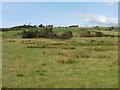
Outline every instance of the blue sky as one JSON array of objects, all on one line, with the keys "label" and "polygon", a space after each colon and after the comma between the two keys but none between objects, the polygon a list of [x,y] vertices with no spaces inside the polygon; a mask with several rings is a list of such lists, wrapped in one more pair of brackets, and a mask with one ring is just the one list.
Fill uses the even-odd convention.
[{"label": "blue sky", "polygon": [[5,2],[3,3],[2,4],[2,26],[0,26],[1,27],[10,27],[12,26],[26,24],[31,23],[32,25],[36,24],[37,25],[41,24],[41,23],[45,25],[48,24],[52,24],[56,26],[66,26],[71,25],[88,26],[92,26],[97,25],[108,26],[117,25],[118,17],[118,3],[112,2],[91,2],[53,2],[16,2]]}]

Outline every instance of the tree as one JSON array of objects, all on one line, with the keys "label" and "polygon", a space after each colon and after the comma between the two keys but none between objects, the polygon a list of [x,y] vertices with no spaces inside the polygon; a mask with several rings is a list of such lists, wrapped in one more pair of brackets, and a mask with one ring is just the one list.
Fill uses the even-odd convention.
[{"label": "tree", "polygon": [[38,26],[34,25],[33,27],[36,28]]},{"label": "tree", "polygon": [[31,26],[31,24],[30,22],[28,26]]},{"label": "tree", "polygon": [[110,29],[108,30],[113,31],[111,30],[116,29],[112,26],[108,28]]},{"label": "tree", "polygon": [[51,27],[50,23],[48,26],[49,27]]},{"label": "tree", "polygon": [[52,27],[53,27],[53,25],[49,26]]},{"label": "tree", "polygon": [[99,28],[98,24],[95,28]]},{"label": "tree", "polygon": [[41,25],[40,23],[39,27],[43,27],[42,23]]}]

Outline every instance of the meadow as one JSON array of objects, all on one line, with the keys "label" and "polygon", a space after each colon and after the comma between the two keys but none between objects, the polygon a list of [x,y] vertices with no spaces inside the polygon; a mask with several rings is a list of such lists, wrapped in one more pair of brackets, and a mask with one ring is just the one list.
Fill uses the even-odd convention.
[{"label": "meadow", "polygon": [[[118,37],[80,37],[79,33],[83,32],[83,29],[75,28],[53,28],[53,31],[57,33],[67,30],[73,32],[73,38],[69,39],[54,39],[36,38],[24,39],[19,36],[15,35],[19,32],[19,33],[23,30],[14,30],[2,32],[2,37],[3,35],[2,42],[2,86],[5,88],[117,88],[118,86]],[[105,33],[106,34],[113,34],[117,36],[118,32],[101,30],[101,32]],[[95,31],[97,30],[92,30]]]}]

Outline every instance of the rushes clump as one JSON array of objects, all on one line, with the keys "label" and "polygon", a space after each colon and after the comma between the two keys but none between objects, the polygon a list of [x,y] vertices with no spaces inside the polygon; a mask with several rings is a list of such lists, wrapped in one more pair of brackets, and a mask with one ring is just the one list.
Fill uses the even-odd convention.
[{"label": "rushes clump", "polygon": [[23,74],[17,74],[17,77],[23,77],[25,75]]}]

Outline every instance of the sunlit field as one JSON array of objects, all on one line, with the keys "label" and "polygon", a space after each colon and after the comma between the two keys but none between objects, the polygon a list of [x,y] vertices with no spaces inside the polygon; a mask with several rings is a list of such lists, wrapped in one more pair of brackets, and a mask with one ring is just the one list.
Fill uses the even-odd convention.
[{"label": "sunlit field", "polygon": [[[118,86],[118,37],[80,37],[80,33],[84,31],[83,30],[78,28],[53,28],[54,32],[58,33],[65,30],[72,31],[73,33],[73,38],[69,39],[60,39],[38,38],[20,38],[22,37],[16,35],[19,31],[19,33],[23,31],[21,30],[14,30],[2,32],[2,50],[3,48],[2,55],[2,75],[3,73],[2,80],[3,84],[2,84],[4,88],[19,88],[23,87],[32,88],[117,88]],[[117,36],[118,32],[101,30],[102,33],[108,34],[112,34],[112,33]]]}]

